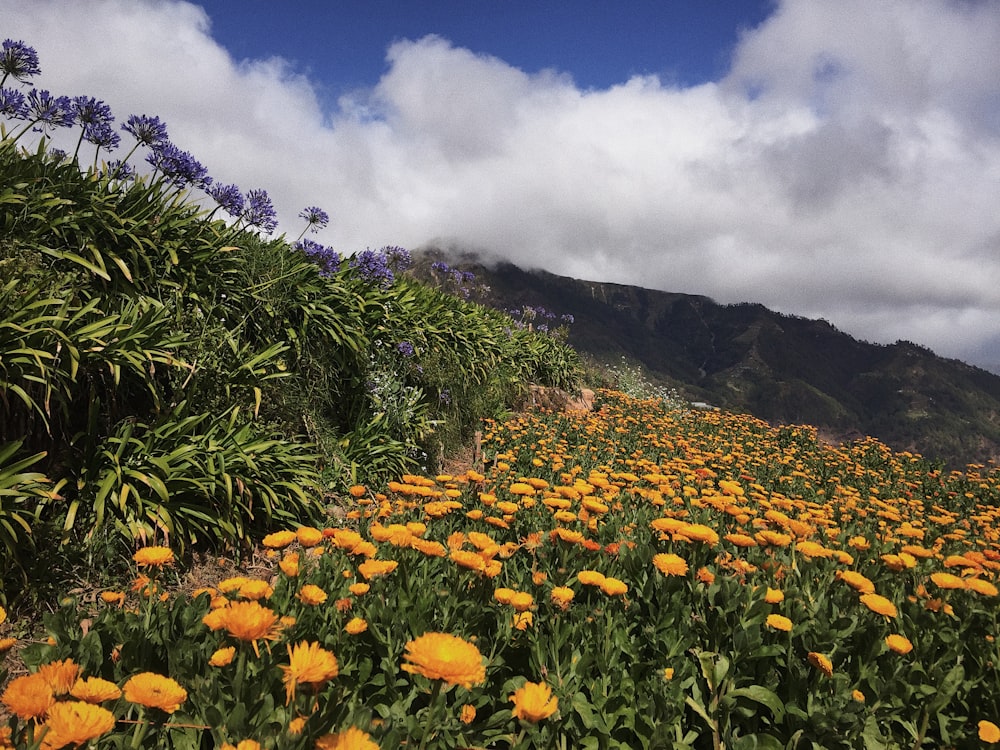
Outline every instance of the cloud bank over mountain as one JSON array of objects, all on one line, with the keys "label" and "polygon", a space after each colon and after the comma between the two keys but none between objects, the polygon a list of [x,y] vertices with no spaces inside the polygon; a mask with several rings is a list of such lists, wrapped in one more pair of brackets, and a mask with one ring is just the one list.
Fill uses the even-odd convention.
[{"label": "cloud bank over mountain", "polygon": [[342,96],[333,107],[323,105],[322,86],[282,58],[235,59],[213,39],[209,18],[198,5],[172,0],[0,0],[3,35],[36,46],[43,70],[37,84],[58,94],[95,96],[109,102],[121,121],[134,112],[160,115],[177,145],[194,153],[217,180],[270,191],[287,234],[299,235],[298,211],[310,204],[326,208],[333,221],[318,239],[346,253],[383,245],[451,244],[565,275],[710,296],[721,302],[755,301],[787,313],[826,319],[855,336],[882,343],[907,338],[941,353],[993,367],[1000,363],[1000,60],[1000,4],[967,0],[841,0],[784,0],[763,24],[742,34],[724,78],[686,88],[652,77],[635,77],[605,89],[583,89],[563,70],[528,72],[434,36],[393,42],[386,50],[387,71],[371,88]]}]

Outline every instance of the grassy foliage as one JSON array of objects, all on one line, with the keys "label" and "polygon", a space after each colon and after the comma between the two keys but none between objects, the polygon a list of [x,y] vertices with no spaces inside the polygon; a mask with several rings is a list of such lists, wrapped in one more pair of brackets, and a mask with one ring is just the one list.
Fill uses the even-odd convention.
[{"label": "grassy foliage", "polygon": [[[807,427],[774,428],[746,416],[681,410],[674,405],[603,390],[598,412],[524,415],[491,425],[484,439],[486,467],[457,476],[405,475],[376,489],[352,487],[353,507],[342,523],[269,535],[259,577],[229,577],[190,594],[177,594],[170,550],[140,549],[132,590],[106,592],[90,607],[70,598],[46,621],[51,640],[25,650],[32,669],[54,664],[121,685],[147,671],[173,679],[185,694],[173,714],[143,706],[141,694],[103,701],[118,722],[101,742],[148,747],[191,747],[254,740],[285,748],[326,746],[336,734],[352,730],[363,747],[786,748],[967,747],[992,734],[1000,714],[996,615],[1000,473],[976,467],[946,475],[910,454],[894,454],[873,439],[838,448],[825,447]],[[26,736],[31,722],[11,721],[15,736]]]},{"label": "grassy foliage", "polygon": [[[511,328],[509,318],[407,280],[378,284],[347,264],[331,275],[297,247],[215,219],[165,178],[115,179],[44,149],[45,139],[29,154],[7,139],[0,140],[0,368],[0,471],[5,482],[0,509],[0,543],[6,551],[4,578],[16,579],[35,539],[75,546],[107,543],[109,531],[130,543],[164,541],[182,553],[191,546],[244,549],[277,523],[320,521],[330,501],[358,481],[384,480],[410,470],[431,470],[444,451],[459,445],[482,416],[500,414],[524,381],[571,385],[579,371],[574,352],[563,345]],[[399,348],[404,340],[416,349],[404,357]]]}]

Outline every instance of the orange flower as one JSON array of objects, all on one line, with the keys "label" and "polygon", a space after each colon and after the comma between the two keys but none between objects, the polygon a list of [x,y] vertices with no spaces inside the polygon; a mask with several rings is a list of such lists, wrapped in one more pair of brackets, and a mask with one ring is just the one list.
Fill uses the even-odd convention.
[{"label": "orange flower", "polygon": [[379,750],[379,745],[373,741],[369,734],[352,726],[350,729],[333,734],[326,734],[316,739],[314,747],[318,750]]},{"label": "orange flower", "polygon": [[8,651],[17,643],[17,639],[13,637],[8,637],[4,638],[0,638],[0,654],[6,653]]},{"label": "orange flower", "polygon": [[79,666],[70,659],[52,662],[39,667],[38,673],[50,686],[54,695],[58,696],[68,694],[76,684],[79,672]]},{"label": "orange flower", "polygon": [[483,657],[475,645],[451,634],[431,632],[423,635],[407,643],[405,659],[401,669],[408,672],[422,675],[430,679],[440,679],[449,684],[460,685],[468,689],[485,681],[485,668],[482,662]]},{"label": "orange flower", "polygon": [[601,583],[601,590],[609,596],[623,595],[628,592],[628,587],[626,583],[616,578],[608,577]]},{"label": "orange flower", "polygon": [[134,553],[133,558],[137,565],[143,567],[161,567],[167,565],[172,564],[174,560],[174,554],[169,548],[162,546],[151,546],[140,549]]},{"label": "orange flower", "polygon": [[70,694],[79,700],[95,704],[110,700],[115,700],[121,696],[121,691],[116,684],[98,677],[90,677],[85,680],[81,679],[77,680]]},{"label": "orange flower", "polygon": [[314,584],[307,584],[301,589],[297,595],[298,599],[305,604],[311,606],[315,606],[324,603],[327,599],[327,593],[321,588]]},{"label": "orange flower", "polygon": [[339,667],[335,654],[320,647],[318,643],[310,643],[303,641],[294,647],[288,644],[289,665],[280,665],[284,675],[283,679],[286,689],[286,705],[290,704],[294,698],[296,689],[299,684],[308,684],[315,690],[322,683],[336,677],[339,673]]},{"label": "orange flower", "polygon": [[280,549],[286,547],[296,540],[297,536],[295,532],[290,530],[283,530],[266,535],[262,541],[262,546],[273,549]]},{"label": "orange flower", "polygon": [[523,612],[529,609],[533,606],[534,602],[532,595],[526,592],[513,592],[513,593],[509,600],[509,604],[518,612]]},{"label": "orange flower", "polygon": [[827,676],[832,676],[833,672],[833,668],[832,663],[829,658],[822,654],[817,652],[809,652],[807,656],[809,663],[821,671]]},{"label": "orange flower", "polygon": [[367,621],[359,617],[353,617],[345,626],[345,630],[348,634],[355,635],[365,632],[368,628],[368,624]]},{"label": "orange flower", "polygon": [[255,740],[249,739],[242,740],[235,746],[230,743],[226,742],[221,745],[220,750],[262,750],[260,743]]},{"label": "orange flower", "polygon": [[978,723],[978,736],[981,741],[989,743],[995,743],[1000,742],[1000,728],[993,722],[986,720],[980,720]]},{"label": "orange flower", "polygon": [[510,604],[516,592],[512,589],[504,587],[495,589],[494,594],[494,599],[501,604]]},{"label": "orange flower", "polygon": [[464,704],[461,709],[460,720],[462,723],[467,725],[474,721],[476,716],[476,710],[474,706],[470,704]]},{"label": "orange flower", "polygon": [[676,533],[689,540],[703,543],[712,546],[716,545],[719,540],[718,533],[708,526],[700,524],[687,524],[678,529]]},{"label": "orange flower", "polygon": [[724,538],[735,546],[743,548],[757,546],[756,542],[751,536],[740,533],[731,533],[724,536]]},{"label": "orange flower", "polygon": [[551,716],[558,708],[558,699],[551,694],[551,689],[546,683],[538,683],[526,682],[523,686],[517,689],[514,694],[510,696],[510,700],[514,703],[513,716],[526,721],[534,723]]},{"label": "orange flower", "polygon": [[978,578],[965,579],[966,588],[984,596],[998,596],[999,592],[996,586],[989,582]]},{"label": "orange flower", "polygon": [[597,571],[587,570],[582,570],[577,575],[577,579],[581,584],[601,587],[605,580],[605,576]]},{"label": "orange flower", "polygon": [[279,567],[286,576],[291,577],[297,577],[300,569],[300,556],[298,552],[288,552],[279,563]]},{"label": "orange flower", "polygon": [[875,589],[874,583],[869,579],[863,575],[854,571],[838,571],[837,576],[841,580],[846,583],[857,591],[863,594],[874,593]]},{"label": "orange flower", "polygon": [[476,552],[458,549],[454,549],[450,554],[450,558],[461,567],[480,572],[484,572],[486,564],[482,557]]},{"label": "orange flower", "polygon": [[913,650],[913,644],[906,638],[897,634],[891,634],[885,638],[885,642],[888,648],[893,651],[900,654],[906,654]]},{"label": "orange flower", "polygon": [[49,709],[46,721],[47,731],[42,742],[45,747],[59,748],[69,745],[79,746],[110,731],[115,726],[116,720],[114,714],[105,708],[81,701],[58,702]]},{"label": "orange flower", "polygon": [[369,559],[358,565],[358,570],[367,581],[373,578],[387,575],[395,570],[398,566],[398,562],[394,560],[379,560]]},{"label": "orange flower", "polygon": [[273,595],[273,589],[267,581],[256,579],[247,579],[241,583],[238,590],[240,597],[250,600],[257,600],[269,598]]},{"label": "orange flower", "polygon": [[768,586],[765,596],[765,602],[772,604],[781,603],[784,599],[784,595],[782,591],[778,589],[772,589]]},{"label": "orange flower", "polygon": [[350,592],[356,596],[360,596],[366,594],[371,589],[370,584],[360,582],[352,584],[348,587]]},{"label": "orange flower", "polygon": [[55,701],[54,695],[51,687],[44,677],[37,673],[16,678],[9,683],[0,700],[11,712],[23,720],[43,717]]},{"label": "orange flower", "polygon": [[898,612],[894,604],[886,598],[874,593],[865,593],[860,598],[862,603],[873,612],[889,617],[896,617]]},{"label": "orange flower", "polygon": [[257,639],[274,640],[278,637],[279,619],[275,612],[262,606],[256,601],[245,602],[237,601],[210,612],[203,617],[203,622],[212,630],[224,629],[231,635],[240,640],[252,642],[257,653]]},{"label": "orange flower", "polygon": [[105,591],[101,593],[100,597],[103,602],[109,604],[122,604],[125,600],[126,596],[124,592],[112,591]]},{"label": "orange flower", "polygon": [[512,626],[517,630],[524,631],[533,624],[533,613],[529,611],[522,611],[520,612],[516,612],[513,617]]},{"label": "orange flower", "polygon": [[860,703],[864,703],[866,699],[864,694],[861,690],[854,689],[852,692],[852,697],[855,701]]},{"label": "orange flower", "polygon": [[961,578],[952,574],[943,572],[934,572],[930,577],[933,583],[940,588],[947,589],[966,589],[966,582]]},{"label": "orange flower", "polygon": [[564,610],[568,608],[569,604],[573,600],[575,593],[571,588],[559,586],[561,587],[554,587],[550,593],[550,597],[553,603]]},{"label": "orange flower", "polygon": [[789,618],[776,614],[770,614],[766,620],[766,625],[771,628],[785,632],[789,632],[792,630],[793,624]]},{"label": "orange flower", "polygon": [[323,532],[316,528],[308,526],[301,526],[296,531],[296,536],[300,544],[304,547],[312,547],[320,543],[323,539]]},{"label": "orange flower", "polygon": [[687,574],[688,570],[688,565],[686,561],[676,554],[661,553],[654,556],[652,560],[655,567],[663,574],[667,576],[683,576]]},{"label": "orange flower", "polygon": [[213,653],[209,661],[210,666],[220,667],[227,666],[233,661],[235,654],[235,647],[225,647],[217,650]]},{"label": "orange flower", "polygon": [[168,713],[174,713],[187,698],[187,691],[171,678],[151,672],[145,672],[132,676],[123,687],[123,694],[127,701],[147,707],[160,709]]}]

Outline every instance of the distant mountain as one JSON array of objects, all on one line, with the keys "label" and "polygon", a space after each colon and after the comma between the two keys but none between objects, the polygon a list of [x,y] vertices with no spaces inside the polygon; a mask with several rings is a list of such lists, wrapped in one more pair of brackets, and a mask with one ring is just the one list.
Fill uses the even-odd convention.
[{"label": "distant mountain", "polygon": [[426,251],[417,254],[416,275],[431,279],[430,264],[437,260],[476,274],[474,299],[502,309],[541,306],[558,314],[571,313],[575,319],[569,330],[569,341],[580,353],[606,364],[619,364],[622,356],[641,363],[653,379],[677,388],[685,397],[774,422],[816,425],[822,436],[838,442],[872,435],[898,451],[912,451],[955,468],[1000,458],[1000,376],[953,359],[945,359],[909,341],[878,345],[856,340],[827,322],[780,314],[758,304],[720,305],[705,297],[599,282],[583,281],[503,263],[489,267],[473,256]]}]

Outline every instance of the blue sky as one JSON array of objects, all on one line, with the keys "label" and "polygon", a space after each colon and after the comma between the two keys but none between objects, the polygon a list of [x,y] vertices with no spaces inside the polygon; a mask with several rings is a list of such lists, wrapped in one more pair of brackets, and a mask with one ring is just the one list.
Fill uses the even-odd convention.
[{"label": "blue sky", "polygon": [[570,75],[581,88],[602,88],[626,81],[634,75],[655,75],[686,85],[715,80],[725,74],[740,33],[761,23],[773,8],[771,0],[639,0],[613,3],[607,0],[459,0],[416,2],[393,0],[308,0],[290,5],[269,0],[207,0],[199,3],[211,18],[213,36],[237,58],[250,58],[270,54],[280,55],[317,80],[334,97],[352,89],[374,85],[386,70],[385,51],[396,39],[418,39],[431,34],[442,36],[458,46],[499,58],[529,73],[551,68]]},{"label": "blue sky", "polygon": [[669,0],[623,3],[472,0],[443,2],[280,2],[257,0],[0,0],[0,34],[35,45],[43,70],[37,84],[58,94],[86,94],[106,101],[122,121],[131,113],[157,114],[167,123],[172,141],[204,162],[215,181],[270,192],[286,235],[299,236],[299,210],[316,205],[328,211],[332,222],[315,239],[345,254],[383,245],[454,248],[570,276],[708,296],[721,303],[758,302],[788,314],[825,319],[858,338],[881,344],[906,338],[948,356],[1000,370],[1000,54],[1000,3],[995,0]]}]

